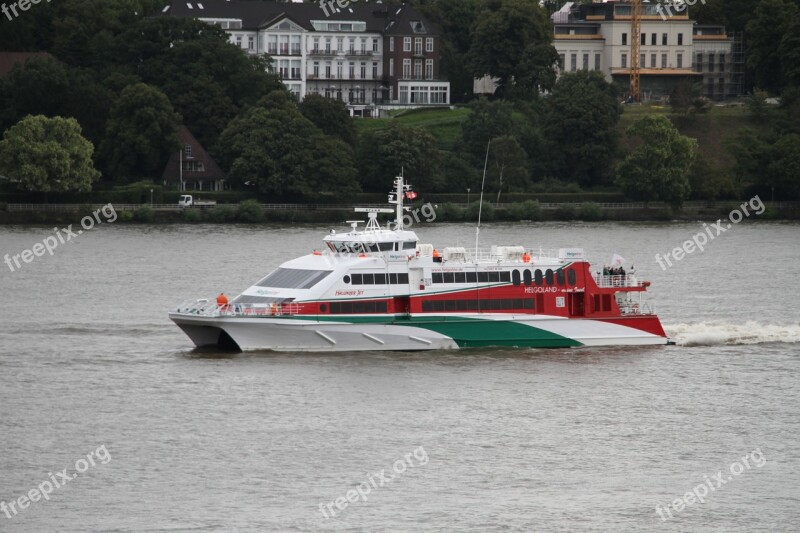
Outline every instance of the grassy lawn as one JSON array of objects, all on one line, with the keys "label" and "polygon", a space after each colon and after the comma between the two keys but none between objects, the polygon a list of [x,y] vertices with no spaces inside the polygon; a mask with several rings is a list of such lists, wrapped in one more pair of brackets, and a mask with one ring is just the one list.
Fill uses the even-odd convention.
[{"label": "grassy lawn", "polygon": [[359,133],[376,131],[387,128],[390,121],[395,120],[403,126],[412,127],[418,127],[424,129],[433,135],[438,140],[438,149],[451,151],[460,137],[462,123],[470,113],[470,109],[458,108],[453,110],[437,108],[438,109],[425,109],[403,110],[391,118],[383,119],[363,119],[355,121]]}]

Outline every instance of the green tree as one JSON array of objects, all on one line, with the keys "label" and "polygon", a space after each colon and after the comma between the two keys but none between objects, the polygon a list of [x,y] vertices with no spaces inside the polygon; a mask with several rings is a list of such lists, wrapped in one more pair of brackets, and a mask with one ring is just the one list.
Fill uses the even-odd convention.
[{"label": "green tree", "polygon": [[779,52],[782,64],[782,76],[786,87],[800,88],[800,10],[796,10],[794,18],[787,21],[787,28],[780,42]]},{"label": "green tree", "polygon": [[471,112],[464,121],[461,126],[464,151],[469,155],[475,165],[483,167],[488,141],[494,138],[512,134],[517,130],[514,123],[513,106],[508,102],[500,100],[494,101],[479,99],[470,104]]},{"label": "green tree", "polygon": [[90,191],[93,183],[100,177],[100,173],[92,165],[93,145],[81,135],[81,127],[75,119],[59,117],[50,118],[40,115],[26,117],[6,131],[0,144],[0,172],[18,183],[19,187],[24,190],[44,193],[77,191],[81,192]]},{"label": "green tree", "polygon": [[100,156],[105,163],[110,174],[119,181],[135,181],[143,176],[151,177],[164,166],[169,154],[179,149],[178,130],[180,123],[180,116],[174,111],[168,98],[158,89],[142,83],[126,87],[112,107],[105,137],[99,148]]},{"label": "green tree", "polygon": [[688,116],[693,108],[694,102],[701,97],[701,85],[686,81],[682,81],[674,87],[670,94],[669,103],[674,113]]},{"label": "green tree", "polygon": [[560,76],[546,105],[543,128],[545,137],[549,142],[551,172],[553,176],[572,180],[584,185],[599,184],[604,178],[616,151],[617,133],[616,129],[621,111],[613,86],[606,82],[602,73],[595,71],[580,71]]},{"label": "green tree", "polygon": [[678,208],[691,194],[689,173],[697,155],[697,140],[681,135],[666,117],[651,115],[643,118],[628,128],[626,134],[638,141],[639,146],[626,157],[618,169],[617,185],[621,187],[627,196],[647,202],[652,201],[664,201]]},{"label": "green tree", "polygon": [[115,61],[111,46],[116,35],[154,11],[162,2],[154,0],[72,0],[59,3],[53,21],[53,50],[59,59],[75,65],[102,67]]},{"label": "green tree", "polygon": [[496,182],[497,190],[496,204],[500,202],[500,196],[504,186],[510,191],[523,191],[530,185],[527,167],[527,155],[514,136],[506,135],[492,140],[490,150],[490,158],[492,171],[491,182]]},{"label": "green tree", "polygon": [[772,156],[765,173],[762,168],[760,183],[775,188],[780,197],[788,199],[800,199],[800,161],[800,134],[789,134],[781,137],[771,150]]},{"label": "green tree", "polygon": [[347,145],[324,135],[321,130],[299,112],[296,105],[284,91],[278,91],[265,96],[259,103],[231,121],[221,136],[222,155],[221,162],[229,170],[228,175],[236,184],[253,183],[262,194],[297,199],[309,199],[321,192],[351,192],[358,189],[355,179],[356,172],[353,163],[352,149]]},{"label": "green tree", "polygon": [[436,0],[422,6],[423,11],[430,20],[439,25],[442,31],[440,50],[442,70],[451,84],[451,98],[453,102],[464,102],[472,99],[474,78],[467,62],[467,58],[472,42],[472,29],[476,22],[481,11],[484,0]]},{"label": "green tree", "polygon": [[760,0],[756,7],[755,12],[747,26],[748,43],[747,58],[747,66],[753,73],[755,85],[774,94],[779,94],[784,84],[780,43],[790,28],[790,23],[798,17],[798,6],[791,0]]},{"label": "green tree", "polygon": [[440,165],[441,157],[434,138],[427,130],[405,127],[393,120],[388,128],[374,132],[365,132],[359,143],[359,165],[362,187],[365,191],[376,192],[384,192],[387,186],[391,184],[392,179],[402,171],[408,181],[416,184],[420,190],[439,191],[444,187],[444,180],[440,174]]},{"label": "green tree", "polygon": [[0,130],[4,130],[28,115],[70,116],[78,120],[86,137],[95,142],[102,138],[112,98],[112,94],[95,79],[96,74],[91,70],[68,66],[50,58],[32,58],[23,65],[17,65],[6,77],[0,78],[0,101],[4,102],[0,109]]},{"label": "green tree", "polygon": [[[520,67],[526,52],[531,55],[538,45],[552,45],[552,29],[550,21],[545,10],[535,2],[528,0],[489,0],[480,14],[473,29],[471,47],[468,55],[468,59],[473,75],[478,78],[489,75],[499,79],[499,93],[505,95],[512,95],[515,76],[520,75]],[[537,52],[537,61],[546,56]]]},{"label": "green tree", "polygon": [[554,47],[549,44],[530,44],[523,51],[515,76],[514,95],[519,98],[536,98],[540,93],[552,90],[557,80],[556,69],[559,59],[558,53]]},{"label": "green tree", "polygon": [[353,121],[343,101],[329,98],[319,94],[312,93],[305,96],[299,106],[300,112],[318,127],[327,135],[337,137],[350,146],[354,146],[357,139],[357,132]]},{"label": "green tree", "polygon": [[216,147],[220,134],[232,119],[244,110],[254,105],[265,95],[277,90],[286,90],[276,75],[270,72],[270,63],[262,57],[250,57],[230,42],[228,34],[220,28],[197,20],[168,17],[154,17],[138,21],[115,38],[113,45],[114,55],[130,74],[135,74],[145,83],[155,86],[167,95],[186,125],[200,142],[216,155],[220,152]]}]

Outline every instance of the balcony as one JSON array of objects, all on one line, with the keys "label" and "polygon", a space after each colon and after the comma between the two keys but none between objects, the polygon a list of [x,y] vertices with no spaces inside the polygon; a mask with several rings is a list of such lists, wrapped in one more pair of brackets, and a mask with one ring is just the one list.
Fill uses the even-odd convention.
[{"label": "balcony", "polygon": [[379,52],[374,52],[371,50],[361,50],[352,49],[344,51],[346,56],[368,57],[374,54],[379,54]]},{"label": "balcony", "polygon": [[337,55],[337,51],[325,49],[314,48],[308,51],[308,55],[313,56],[333,56]]}]

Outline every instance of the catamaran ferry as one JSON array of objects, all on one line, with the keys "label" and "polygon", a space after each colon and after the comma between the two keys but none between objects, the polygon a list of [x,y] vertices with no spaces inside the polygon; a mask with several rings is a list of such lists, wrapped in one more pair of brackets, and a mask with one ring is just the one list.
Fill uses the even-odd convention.
[{"label": "catamaran ferry", "polygon": [[[592,272],[581,248],[563,248],[553,251],[513,246],[495,246],[485,249],[476,248],[452,247],[435,248],[432,244],[420,243],[416,233],[404,227],[404,200],[416,196],[400,176],[388,198],[394,209],[360,208],[355,211],[368,214],[366,227],[358,229],[359,221],[350,221],[351,231],[326,235],[323,249],[285,263],[228,303],[202,299],[183,304],[168,315],[198,347],[213,346],[243,350],[305,351],[434,350],[479,347],[525,347],[548,348],[617,345],[668,345],[668,339],[657,316],[642,297],[651,283],[638,280],[635,274],[613,275]],[[396,220],[381,228],[378,213],[396,213]]]}]

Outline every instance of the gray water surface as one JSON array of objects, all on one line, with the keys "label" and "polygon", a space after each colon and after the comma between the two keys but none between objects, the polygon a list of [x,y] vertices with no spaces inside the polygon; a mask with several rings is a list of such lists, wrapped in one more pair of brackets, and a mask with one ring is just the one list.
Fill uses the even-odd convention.
[{"label": "gray water surface", "polygon": [[[166,315],[181,300],[239,292],[283,262],[317,248],[330,227],[170,226],[100,225],[15,271],[0,263],[0,423],[0,502],[13,502],[66,468],[71,481],[9,518],[0,510],[0,531],[409,531],[795,531],[800,529],[800,318],[799,307],[800,224],[743,222],[663,272],[654,260],[703,229],[700,222],[675,224],[557,223],[486,225],[481,232],[482,244],[522,244],[536,248],[583,247],[600,268],[616,252],[652,283],[649,297],[678,346],[555,350],[475,350],[442,353],[230,354],[197,352]],[[414,228],[425,243],[473,246],[475,229],[467,225],[424,224]],[[54,233],[51,227],[0,227],[0,254],[17,254]],[[726,483],[664,520],[656,512],[721,472]],[[363,492],[342,510],[335,506],[360,485]],[[378,472],[394,477],[380,486]]]}]

